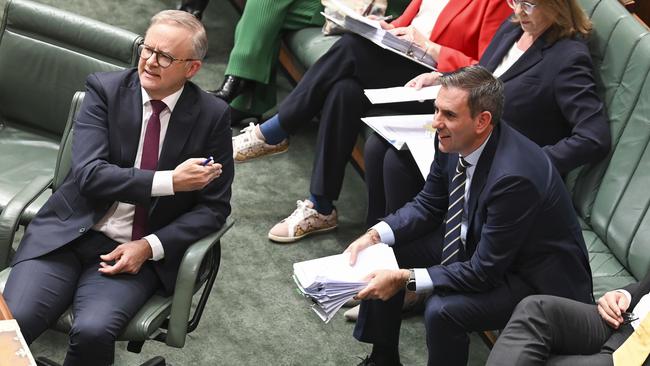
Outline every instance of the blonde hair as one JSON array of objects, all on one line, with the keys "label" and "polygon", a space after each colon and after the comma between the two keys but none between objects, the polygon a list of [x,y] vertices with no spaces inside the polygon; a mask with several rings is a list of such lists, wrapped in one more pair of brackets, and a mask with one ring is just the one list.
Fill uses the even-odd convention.
[{"label": "blonde hair", "polygon": [[200,60],[204,58],[207,53],[208,46],[207,35],[203,24],[193,15],[187,12],[178,10],[164,10],[152,16],[149,26],[149,28],[156,24],[162,23],[167,24],[177,25],[187,29],[192,33],[192,38],[193,58]]},{"label": "blonde hair", "polygon": [[[548,43],[553,43],[561,39],[570,38],[577,36],[584,38],[588,37],[592,29],[592,23],[580,5],[577,0],[538,0],[536,11],[543,11],[552,19],[552,23],[546,33],[545,38]],[[514,22],[519,23],[519,21],[515,18]]]}]

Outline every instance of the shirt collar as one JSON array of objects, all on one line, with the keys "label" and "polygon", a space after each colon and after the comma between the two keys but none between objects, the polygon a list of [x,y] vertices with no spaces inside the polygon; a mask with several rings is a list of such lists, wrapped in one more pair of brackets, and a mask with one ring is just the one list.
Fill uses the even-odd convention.
[{"label": "shirt collar", "polygon": [[[162,99],[165,104],[171,113],[174,109],[184,89],[183,85],[179,90],[173,93]],[[145,89],[141,87],[142,102],[143,108],[151,99]]]},{"label": "shirt collar", "polygon": [[483,151],[485,147],[491,136],[492,132],[490,132],[490,133],[484,142],[475,150],[471,153],[469,154],[465,157],[463,157],[464,160],[469,163],[473,167],[475,167],[478,162]]}]

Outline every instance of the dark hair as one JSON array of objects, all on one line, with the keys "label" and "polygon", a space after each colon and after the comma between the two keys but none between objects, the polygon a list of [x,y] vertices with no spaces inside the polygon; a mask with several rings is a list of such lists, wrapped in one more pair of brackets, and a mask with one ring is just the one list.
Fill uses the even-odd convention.
[{"label": "dark hair", "polygon": [[476,65],[461,68],[454,72],[443,74],[439,80],[442,87],[453,87],[468,91],[468,104],[471,116],[473,118],[483,111],[487,111],[491,113],[493,126],[500,122],[504,101],[504,89],[502,81],[492,75],[488,70],[481,66]]}]

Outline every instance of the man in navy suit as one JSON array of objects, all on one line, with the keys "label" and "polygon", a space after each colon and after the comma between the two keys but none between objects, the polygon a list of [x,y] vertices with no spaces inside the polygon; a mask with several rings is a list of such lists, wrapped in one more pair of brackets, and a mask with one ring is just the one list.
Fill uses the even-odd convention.
[{"label": "man in navy suit", "polygon": [[182,11],[168,10],[154,16],[139,51],[139,68],[120,72],[92,74],[87,78],[85,99],[74,125],[71,172],[29,225],[12,263],[13,267],[5,288],[4,296],[27,341],[32,342],[71,305],[74,317],[65,365],[110,365],[114,357],[114,341],[132,317],[154,292],[171,293],[182,256],[190,244],[221,227],[230,213],[231,184],[234,176],[228,106],[187,81],[199,70],[207,49],[207,39],[203,26],[194,16]]},{"label": "man in navy suit", "polygon": [[363,300],[354,334],[359,341],[373,343],[372,354],[361,364],[374,365],[399,365],[398,343],[404,291],[433,292],[425,306],[425,322],[430,365],[466,365],[470,332],[503,328],[519,300],[531,294],[550,294],[586,302],[592,301],[592,284],[586,249],[570,199],[559,174],[546,154],[535,144],[506,125],[499,123],[503,104],[503,84],[482,67],[475,65],[441,77],[441,89],[436,100],[433,127],[437,130],[435,159],[423,190],[409,203],[384,219],[348,247],[353,263],[360,251],[380,241],[393,246],[401,270],[373,272],[369,277],[369,285],[357,295]]}]

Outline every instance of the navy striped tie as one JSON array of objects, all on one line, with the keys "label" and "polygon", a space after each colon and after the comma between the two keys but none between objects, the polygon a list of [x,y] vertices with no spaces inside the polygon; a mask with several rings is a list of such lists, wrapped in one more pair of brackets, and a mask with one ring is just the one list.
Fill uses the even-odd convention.
[{"label": "navy striped tie", "polygon": [[449,204],[447,215],[445,235],[443,242],[442,259],[441,264],[449,264],[457,261],[461,242],[461,225],[465,194],[465,187],[467,178],[466,173],[466,169],[471,165],[460,156],[458,162],[456,169],[456,173],[450,185]]}]

